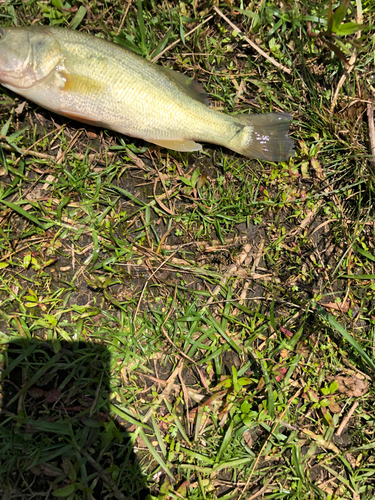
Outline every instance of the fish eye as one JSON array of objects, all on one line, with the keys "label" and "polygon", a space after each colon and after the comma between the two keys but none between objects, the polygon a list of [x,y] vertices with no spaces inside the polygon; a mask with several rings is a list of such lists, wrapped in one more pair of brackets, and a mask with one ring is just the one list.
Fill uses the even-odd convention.
[{"label": "fish eye", "polygon": [[5,32],[1,27],[0,30],[0,40],[5,36]]}]

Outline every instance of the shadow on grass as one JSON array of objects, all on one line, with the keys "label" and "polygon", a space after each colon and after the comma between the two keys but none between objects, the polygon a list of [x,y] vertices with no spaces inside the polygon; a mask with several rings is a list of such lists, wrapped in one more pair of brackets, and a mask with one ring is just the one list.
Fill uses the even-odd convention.
[{"label": "shadow on grass", "polygon": [[0,436],[0,495],[3,500],[19,498],[26,499],[39,499],[54,498],[100,500],[105,499],[144,500],[149,492],[134,452],[131,437],[122,424],[113,420],[109,413],[110,383],[110,352],[101,344],[78,342],[57,344],[35,340],[17,340],[2,349]]}]

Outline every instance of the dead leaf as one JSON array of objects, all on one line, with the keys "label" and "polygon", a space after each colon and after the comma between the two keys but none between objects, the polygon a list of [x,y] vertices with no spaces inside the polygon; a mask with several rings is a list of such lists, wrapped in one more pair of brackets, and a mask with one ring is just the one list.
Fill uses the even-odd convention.
[{"label": "dead leaf", "polygon": [[294,335],[294,333],[284,327],[280,327],[281,332],[285,334],[287,337],[292,338]]},{"label": "dead leaf", "polygon": [[353,375],[349,377],[344,376],[330,377],[329,380],[336,380],[338,384],[338,392],[345,395],[349,397],[360,397],[367,393],[369,388],[369,384],[368,384],[367,380],[360,379],[359,377]]},{"label": "dead leaf", "polygon": [[44,190],[42,186],[36,186],[32,191],[28,193],[25,197],[28,201],[35,201],[39,200],[43,198],[45,194]]},{"label": "dead leaf", "polygon": [[15,110],[16,114],[20,114],[22,113],[27,102],[28,101],[25,101],[23,102],[15,108]]},{"label": "dead leaf", "polygon": [[350,305],[350,301],[345,301],[344,303],[340,302],[331,302],[324,304],[320,304],[324,307],[329,309],[333,309],[342,312],[347,313],[349,309]]},{"label": "dead leaf", "polygon": [[339,414],[341,412],[341,408],[339,404],[336,402],[332,400],[331,399],[329,406],[329,408],[332,413]]},{"label": "dead leaf", "polygon": [[42,472],[40,466],[34,466],[29,469],[34,475],[39,476],[43,473]]},{"label": "dead leaf", "polygon": [[187,489],[190,484],[190,482],[188,481],[184,481],[179,487],[177,491],[177,493],[179,493],[181,498],[186,498],[187,494]]},{"label": "dead leaf", "polygon": [[41,464],[40,466],[41,472],[45,475],[52,477],[58,477],[60,476],[62,471],[56,467],[55,467],[52,465],[45,464]]},{"label": "dead leaf", "polygon": [[243,437],[246,444],[249,448],[251,448],[253,443],[253,439],[250,430],[246,430],[243,434]]},{"label": "dead leaf", "polygon": [[286,374],[288,370],[288,368],[281,365],[282,366],[276,367],[278,371],[275,371],[275,377],[276,381],[280,382],[280,381]]},{"label": "dead leaf", "polygon": [[353,469],[358,467],[360,466],[360,462],[357,460],[355,456],[348,452],[346,454],[345,452],[345,457],[350,464]]},{"label": "dead leaf", "polygon": [[314,391],[312,389],[308,389],[307,391],[302,394],[302,397],[311,401],[312,402],[316,403],[319,402],[320,398],[318,394]]},{"label": "dead leaf", "polygon": [[324,418],[328,424],[329,426],[334,427],[333,418],[331,414],[328,409],[329,408],[323,407],[320,408],[320,409],[322,413]]},{"label": "dead leaf", "polygon": [[89,130],[87,130],[86,133],[88,138],[91,139],[96,139],[98,136],[98,134],[93,131]]},{"label": "dead leaf", "polygon": [[280,352],[280,356],[284,359],[286,359],[289,355],[289,351],[286,349],[282,349]]},{"label": "dead leaf", "polygon": [[62,392],[56,389],[53,389],[45,393],[45,401],[50,403],[54,403],[60,399]]},{"label": "dead leaf", "polygon": [[301,163],[301,172],[302,178],[304,178],[305,179],[310,177],[309,174],[308,169],[308,165],[309,165],[308,161],[305,161]]},{"label": "dead leaf", "polygon": [[43,397],[44,393],[44,390],[40,388],[36,387],[31,387],[28,391],[28,393],[31,397],[36,399],[37,398]]},{"label": "dead leaf", "polygon": [[317,175],[320,180],[325,180],[325,174],[319,161],[315,158],[311,158],[310,163],[311,161],[311,165],[314,169],[315,170]]},{"label": "dead leaf", "polygon": [[[326,484],[321,484],[323,485],[319,485],[319,488],[323,490],[327,495],[331,495],[333,497],[335,490],[330,487],[330,486]],[[333,483],[336,487],[336,483],[334,482]],[[332,484],[332,483],[333,482],[329,483]]]}]

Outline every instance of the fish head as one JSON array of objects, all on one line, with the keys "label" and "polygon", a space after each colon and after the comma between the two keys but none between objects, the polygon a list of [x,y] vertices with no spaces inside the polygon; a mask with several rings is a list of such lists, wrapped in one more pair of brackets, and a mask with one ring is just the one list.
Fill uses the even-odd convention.
[{"label": "fish head", "polygon": [[49,31],[47,27],[34,27],[16,28],[0,28],[0,83],[6,86],[12,87],[16,89],[24,89],[32,87],[47,77],[58,67],[63,65],[64,57],[58,42]]}]

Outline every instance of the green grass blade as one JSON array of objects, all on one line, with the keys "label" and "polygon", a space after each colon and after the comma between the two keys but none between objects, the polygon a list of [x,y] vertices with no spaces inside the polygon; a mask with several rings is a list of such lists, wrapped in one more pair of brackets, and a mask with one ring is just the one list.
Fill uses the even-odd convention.
[{"label": "green grass blade", "polygon": [[150,442],[147,436],[143,430],[141,429],[139,432],[140,435],[150,452],[153,457],[155,460],[166,473],[173,479],[174,477],[173,475],[158,453]]},{"label": "green grass blade", "polygon": [[242,351],[240,347],[236,344],[222,328],[219,322],[209,313],[207,313],[207,317],[202,319],[205,321],[216,330],[237,353],[242,353]]},{"label": "green grass blade", "polygon": [[82,5],[81,5],[75,15],[71,23],[70,28],[70,29],[75,30],[80,24],[84,18],[87,12],[87,8]]},{"label": "green grass blade", "polygon": [[358,275],[352,274],[348,275],[340,275],[340,278],[344,278],[351,279],[356,280],[354,279],[361,280],[371,280],[375,279],[375,274],[360,274]]},{"label": "green grass blade", "polygon": [[319,314],[338,332],[342,335],[345,340],[349,343],[362,359],[363,362],[369,366],[375,374],[375,363],[362,348],[356,340],[348,333],[346,329],[335,320],[333,316],[328,313],[316,304],[315,307]]},{"label": "green grass blade", "polygon": [[109,403],[109,409],[116,413],[118,416],[131,423],[139,427],[140,427],[144,428],[148,430],[152,430],[152,428],[148,425],[136,419],[127,411],[123,409],[121,409],[111,403]]},{"label": "green grass blade", "polygon": [[4,200],[0,200],[0,204],[1,203],[16,212],[20,215],[24,217],[39,227],[43,229],[47,229],[46,225],[40,222],[37,218],[30,214],[28,212],[17,205],[11,202],[6,201]]},{"label": "green grass blade", "polygon": [[359,247],[355,246],[354,245],[353,249],[370,260],[375,261],[375,256]]}]

